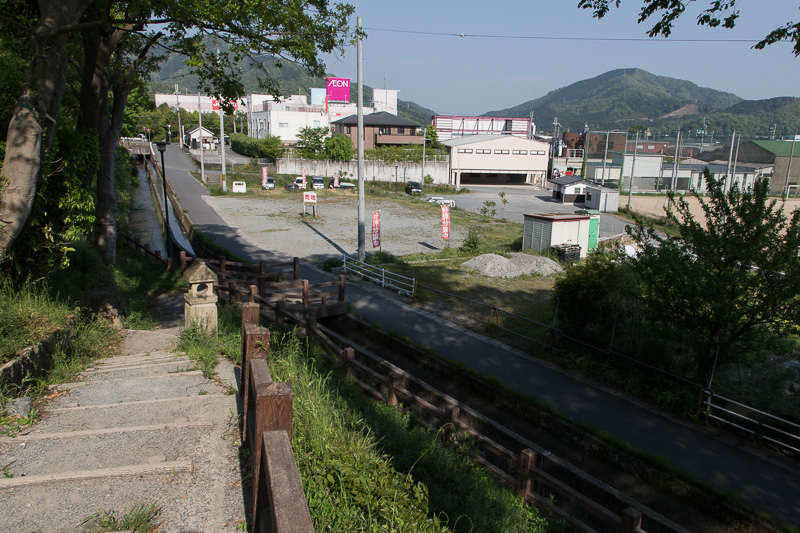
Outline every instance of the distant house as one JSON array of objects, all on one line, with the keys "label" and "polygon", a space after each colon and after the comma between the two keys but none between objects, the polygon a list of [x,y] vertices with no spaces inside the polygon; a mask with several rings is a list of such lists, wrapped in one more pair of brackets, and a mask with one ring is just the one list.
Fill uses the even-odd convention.
[{"label": "distant house", "polygon": [[[364,131],[364,149],[371,149],[384,146],[416,144],[420,146],[423,142],[423,137],[417,135],[418,124],[384,111],[363,115]],[[331,122],[334,134],[342,134],[347,135],[352,139],[354,146],[357,146],[357,115],[351,115],[344,118]]]},{"label": "distant house", "polygon": [[196,126],[186,130],[184,142],[192,148],[199,148],[200,139],[207,144],[212,144],[215,142],[216,138],[215,134],[210,130],[204,127],[203,127],[201,132],[200,126]]},{"label": "distant house", "polygon": [[583,204],[585,201],[586,187],[595,185],[594,183],[584,180],[580,176],[564,175],[553,179],[549,180],[549,184],[553,187],[552,197],[562,203]]}]

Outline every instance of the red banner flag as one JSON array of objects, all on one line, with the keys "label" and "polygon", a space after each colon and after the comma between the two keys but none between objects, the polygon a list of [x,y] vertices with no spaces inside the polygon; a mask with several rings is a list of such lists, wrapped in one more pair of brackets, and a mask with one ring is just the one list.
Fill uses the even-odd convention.
[{"label": "red banner flag", "polygon": [[372,213],[372,240],[373,248],[380,247],[381,243],[380,228],[380,210]]},{"label": "red banner flag", "polygon": [[262,167],[262,189],[266,189],[267,185],[267,180],[268,176],[267,167]]},{"label": "red banner flag", "polygon": [[450,236],[450,220],[449,205],[441,205],[442,221],[442,239],[446,239],[449,240]]}]

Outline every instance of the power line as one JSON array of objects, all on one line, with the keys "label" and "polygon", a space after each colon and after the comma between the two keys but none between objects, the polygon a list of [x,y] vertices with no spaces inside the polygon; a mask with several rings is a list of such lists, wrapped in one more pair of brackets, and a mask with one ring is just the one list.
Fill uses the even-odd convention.
[{"label": "power line", "polygon": [[591,41],[643,42],[670,42],[693,43],[706,43],[710,42],[727,43],[757,43],[761,41],[757,39],[676,39],[670,38],[659,41],[652,38],[628,38],[610,37],[536,36],[512,35],[472,34],[405,30],[382,28],[364,27],[364,31],[378,31],[422,35],[454,37],[462,38],[466,37],[490,39],[537,40]]}]

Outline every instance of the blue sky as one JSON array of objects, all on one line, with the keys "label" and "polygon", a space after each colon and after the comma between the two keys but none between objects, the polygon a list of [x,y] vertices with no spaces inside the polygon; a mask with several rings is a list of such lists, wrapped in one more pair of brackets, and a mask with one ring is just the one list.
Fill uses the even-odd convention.
[{"label": "blue sky", "polygon": [[[700,86],[731,92],[745,99],[762,99],[780,96],[800,96],[800,59],[792,55],[790,43],[779,43],[761,51],[751,49],[753,42],[721,42],[717,40],[759,40],[776,27],[800,19],[799,4],[792,0],[743,0],[739,22],[733,30],[696,26],[696,17],[711,0],[691,1],[669,38],[647,39],[646,32],[650,25],[637,23],[641,0],[625,0],[602,20],[593,19],[589,10],[577,9],[578,0],[481,1],[473,0],[405,0],[401,2],[351,0],[368,35],[363,44],[364,83],[377,88],[385,87],[400,90],[399,98],[415,102],[443,114],[481,114],[491,110],[507,108],[541,96],[550,91],[619,68],[641,68],[657,75],[689,80]],[[351,46],[342,57],[326,57],[328,71],[356,81],[356,48]],[[641,41],[586,41],[577,38],[599,38],[645,39]],[[704,42],[678,42],[677,39],[700,39]],[[434,35],[430,33],[456,34],[460,36]]]}]

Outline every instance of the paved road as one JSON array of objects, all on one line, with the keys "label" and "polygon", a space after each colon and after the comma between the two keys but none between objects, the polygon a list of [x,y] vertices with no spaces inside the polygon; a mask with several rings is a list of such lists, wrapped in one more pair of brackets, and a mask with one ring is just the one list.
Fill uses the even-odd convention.
[{"label": "paved road", "polygon": [[[446,198],[455,200],[457,207],[473,212],[479,212],[486,201],[492,201],[496,203],[497,216],[512,221],[522,223],[524,214],[565,213],[573,213],[581,207],[570,204],[564,204],[553,199],[551,191],[538,190],[529,185],[471,185],[467,187],[472,193],[446,196]],[[624,233],[625,227],[629,222],[622,218],[608,213],[603,213],[600,218],[600,237],[608,237]],[[499,192],[504,192],[507,203],[503,207]]]},{"label": "paved road", "polygon": [[[722,490],[738,493],[745,503],[788,524],[800,525],[800,465],[788,463],[746,447],[736,440],[718,436],[707,428],[684,421],[676,421],[636,402],[558,369],[405,304],[402,300],[372,285],[348,284],[347,297],[355,306],[356,312],[370,321],[396,331],[454,360],[469,366],[484,374],[498,378],[515,390],[542,400],[572,419],[608,433],[647,453],[667,458],[674,466]],[[253,261],[279,259],[279,254],[255,248],[200,198],[208,191],[187,172],[196,168],[185,154],[170,145],[166,161],[168,178],[196,226],[205,234],[237,255]],[[333,277],[307,265],[303,265],[301,275],[314,282]]]}]

